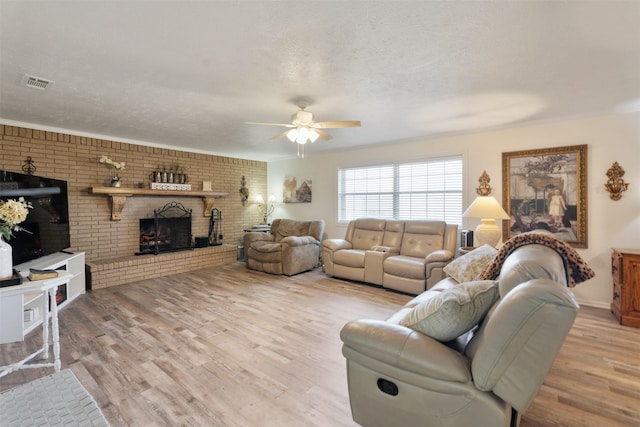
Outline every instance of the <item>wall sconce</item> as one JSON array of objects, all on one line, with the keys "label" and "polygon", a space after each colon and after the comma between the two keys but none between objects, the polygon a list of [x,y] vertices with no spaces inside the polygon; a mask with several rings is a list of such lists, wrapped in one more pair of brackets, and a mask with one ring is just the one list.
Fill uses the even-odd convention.
[{"label": "wall sconce", "polygon": [[244,176],[242,176],[241,183],[241,187],[239,190],[239,192],[243,206],[248,199],[249,197],[249,191],[247,187],[246,186],[246,181]]},{"label": "wall sconce", "polygon": [[624,177],[625,172],[621,166],[615,161],[612,166],[606,173],[608,180],[605,184],[605,188],[610,194],[610,198],[615,201],[620,200],[622,196],[622,192],[627,191],[629,184],[624,182],[623,175]]},{"label": "wall sconce", "polygon": [[481,184],[480,185],[476,190],[477,194],[480,196],[487,196],[491,194],[492,189],[490,185],[489,186],[490,178],[488,175],[485,170],[477,181]]},{"label": "wall sconce", "polygon": [[276,199],[274,195],[270,195],[267,202],[265,202],[262,195],[258,194],[255,199],[255,202],[258,206],[259,211],[263,218],[262,224],[267,224],[269,217],[273,212],[275,208]]}]

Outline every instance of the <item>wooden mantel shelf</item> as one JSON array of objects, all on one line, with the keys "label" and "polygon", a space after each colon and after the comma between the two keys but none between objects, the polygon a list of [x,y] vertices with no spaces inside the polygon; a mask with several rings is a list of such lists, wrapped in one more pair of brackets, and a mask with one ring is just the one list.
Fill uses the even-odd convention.
[{"label": "wooden mantel shelf", "polygon": [[206,217],[210,216],[213,205],[216,198],[226,197],[229,194],[224,192],[203,191],[169,190],[161,190],[141,188],[111,187],[103,187],[95,186],[89,188],[89,193],[94,194],[104,194],[110,197],[112,204],[111,220],[117,221],[121,219],[121,213],[124,208],[127,197],[140,196],[165,197],[169,196],[180,197],[198,197],[202,198],[204,205],[203,215]]}]

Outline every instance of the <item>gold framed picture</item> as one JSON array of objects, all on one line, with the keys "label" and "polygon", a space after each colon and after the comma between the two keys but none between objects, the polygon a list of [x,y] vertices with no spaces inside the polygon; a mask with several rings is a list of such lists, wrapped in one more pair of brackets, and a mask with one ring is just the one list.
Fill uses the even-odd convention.
[{"label": "gold framed picture", "polygon": [[587,145],[570,146],[520,151],[502,153],[503,206],[511,218],[503,221],[503,241],[515,235],[532,230],[544,230],[578,248],[588,248],[587,193]]}]

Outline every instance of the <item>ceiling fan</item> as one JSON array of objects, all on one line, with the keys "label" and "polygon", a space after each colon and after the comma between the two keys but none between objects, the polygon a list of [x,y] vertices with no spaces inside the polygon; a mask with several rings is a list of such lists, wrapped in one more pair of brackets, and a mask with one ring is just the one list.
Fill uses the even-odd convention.
[{"label": "ceiling fan", "polygon": [[361,121],[336,121],[314,122],[312,113],[306,110],[306,105],[300,104],[297,112],[292,115],[290,124],[253,122],[245,122],[248,124],[286,127],[290,129],[278,134],[271,138],[273,140],[279,139],[286,136],[290,141],[298,144],[298,155],[304,157],[303,146],[302,149],[302,156],[300,146],[309,142],[313,143],[319,138],[326,140],[332,139],[331,135],[321,129],[355,127],[361,127]]}]

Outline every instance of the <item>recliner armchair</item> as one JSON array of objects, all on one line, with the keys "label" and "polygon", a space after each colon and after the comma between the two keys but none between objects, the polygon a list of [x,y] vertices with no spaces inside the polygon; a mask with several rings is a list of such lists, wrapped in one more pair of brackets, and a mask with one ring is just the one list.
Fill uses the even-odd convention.
[{"label": "recliner armchair", "polygon": [[577,315],[578,305],[567,285],[568,277],[563,258],[551,248],[532,243],[513,250],[504,261],[498,279],[499,297],[482,322],[469,332],[450,342],[441,342],[425,334],[400,324],[406,313],[422,301],[459,284],[448,277],[414,299],[385,321],[363,319],[348,323],[342,330],[343,354],[347,360],[348,387],[353,418],[357,423],[367,427],[398,425],[407,426],[518,426],[521,413],[526,411],[536,395]]},{"label": "recliner armchair", "polygon": [[266,272],[272,274],[282,274],[290,276],[312,269],[318,265],[321,240],[324,232],[325,224],[323,220],[301,221],[286,219],[275,219],[272,224],[269,233],[257,232],[247,232],[244,236],[244,246],[246,253],[246,264],[249,269]]}]

